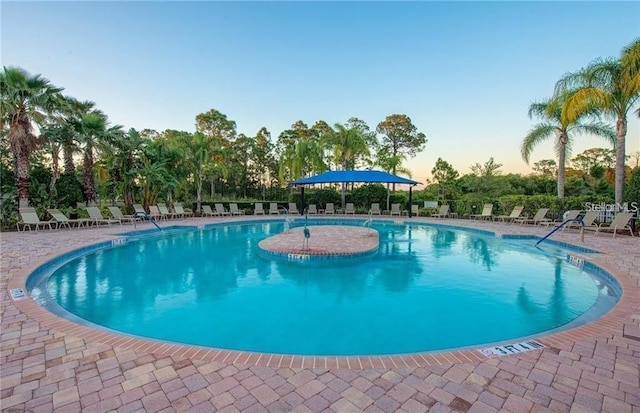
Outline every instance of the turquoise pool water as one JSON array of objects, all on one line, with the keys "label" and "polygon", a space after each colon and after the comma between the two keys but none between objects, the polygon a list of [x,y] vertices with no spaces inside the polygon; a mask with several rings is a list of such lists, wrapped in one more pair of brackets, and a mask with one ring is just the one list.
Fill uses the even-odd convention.
[{"label": "turquoise pool water", "polygon": [[176,342],[229,349],[275,353],[317,355],[377,355],[432,351],[498,342],[531,336],[572,323],[595,306],[604,312],[617,300],[607,281],[569,263],[566,250],[550,244],[536,249],[534,240],[505,240],[486,235],[437,226],[375,223],[381,237],[377,255],[348,261],[296,262],[275,261],[260,257],[257,244],[265,237],[282,232],[284,224],[280,221],[229,225],[130,240],[120,245],[95,251],[61,264],[34,292],[40,302],[59,313],[61,308],[90,323],[133,335]]}]

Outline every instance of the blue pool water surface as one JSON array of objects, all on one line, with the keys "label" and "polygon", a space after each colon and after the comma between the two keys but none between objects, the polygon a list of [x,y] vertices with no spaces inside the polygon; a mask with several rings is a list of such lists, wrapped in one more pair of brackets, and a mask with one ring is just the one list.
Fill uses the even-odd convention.
[{"label": "blue pool water surface", "polygon": [[[569,263],[566,250],[551,244],[534,247],[535,240],[499,239],[489,235],[436,226],[375,223],[373,227],[379,231],[380,245],[377,255],[347,261],[291,262],[261,258],[257,245],[260,240],[283,231],[283,221],[231,224],[155,237],[143,237],[81,256],[64,263],[52,272],[46,283],[46,290],[33,292],[51,307],[57,306],[93,324],[133,335],[182,343],[229,349],[275,353],[313,355],[376,355],[431,351],[491,343],[531,336],[566,325],[603,301],[613,304],[616,299],[604,280]],[[313,230],[309,242],[313,248]]]}]

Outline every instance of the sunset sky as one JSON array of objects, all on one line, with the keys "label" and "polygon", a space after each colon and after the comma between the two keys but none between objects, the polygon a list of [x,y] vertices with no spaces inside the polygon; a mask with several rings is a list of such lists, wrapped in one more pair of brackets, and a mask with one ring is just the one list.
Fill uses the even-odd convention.
[{"label": "sunset sky", "polygon": [[[113,123],[138,129],[195,131],[195,115],[215,108],[237,122],[238,132],[253,136],[263,125],[271,132],[274,143],[280,133],[300,119],[310,126],[320,119],[334,125],[356,116],[373,128],[389,114],[406,114],[429,140],[423,153],[405,163],[417,180],[425,181],[439,156],[452,164],[462,175],[470,172],[469,166],[495,157],[505,172],[532,172],[520,157],[520,143],[536,121],[526,116],[530,103],[550,97],[555,83],[565,72],[576,71],[598,57],[618,57],[622,48],[639,36],[640,2],[212,2],[19,2],[3,1],[1,7],[1,57],[3,66],[19,66],[34,74],[39,73],[77,99],[94,101]],[[626,153],[640,151],[640,121],[630,114]],[[573,155],[591,147],[606,147],[605,143],[593,137],[577,137]],[[534,150],[531,162],[555,157],[551,142]]]}]

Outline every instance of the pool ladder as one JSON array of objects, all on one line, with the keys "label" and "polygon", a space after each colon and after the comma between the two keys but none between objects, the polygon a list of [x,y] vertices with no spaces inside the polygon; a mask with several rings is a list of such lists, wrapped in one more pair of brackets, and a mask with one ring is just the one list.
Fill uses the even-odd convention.
[{"label": "pool ladder", "polygon": [[580,223],[581,226],[580,231],[581,238],[581,242],[584,242],[584,222],[580,219],[567,219],[559,225],[555,227],[555,228],[542,238],[541,239],[537,241],[536,246],[547,239],[548,238],[554,233],[563,227],[568,223],[572,222],[576,222]]}]

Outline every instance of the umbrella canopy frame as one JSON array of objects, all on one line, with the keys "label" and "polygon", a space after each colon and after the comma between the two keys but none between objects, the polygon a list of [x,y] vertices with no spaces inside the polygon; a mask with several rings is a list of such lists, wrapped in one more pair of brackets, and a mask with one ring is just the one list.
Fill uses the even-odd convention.
[{"label": "umbrella canopy frame", "polygon": [[[310,177],[300,179],[289,183],[295,187],[301,187],[301,213],[305,210],[305,204],[304,189],[306,185],[312,185],[326,183],[384,183],[405,184],[410,185],[409,192],[409,203],[411,206],[412,200],[412,187],[419,184],[419,182],[382,171],[376,170],[347,170],[345,171],[329,171]],[[409,208],[408,215],[410,219],[412,216],[411,208]]]}]

